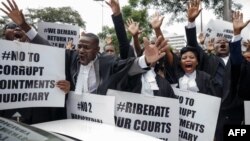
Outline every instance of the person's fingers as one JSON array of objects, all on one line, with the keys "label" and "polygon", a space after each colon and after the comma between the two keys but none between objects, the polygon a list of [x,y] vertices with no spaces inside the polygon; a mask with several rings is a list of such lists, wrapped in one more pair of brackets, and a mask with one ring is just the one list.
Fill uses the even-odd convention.
[{"label": "person's fingers", "polygon": [[11,9],[14,10],[14,7],[10,1],[11,0],[7,0],[8,3]]},{"label": "person's fingers", "polygon": [[12,2],[14,5],[14,9],[19,10],[19,9],[15,1],[13,0],[12,1]]},{"label": "person's fingers", "polygon": [[7,16],[8,14],[8,12],[1,8],[0,9],[0,10],[6,14]]},{"label": "person's fingers", "polygon": [[165,52],[167,52],[168,48],[169,50],[169,45],[165,45],[165,46],[161,48],[160,53]]},{"label": "person's fingers", "polygon": [[201,0],[197,0],[197,6],[199,7],[201,2],[199,1]]},{"label": "person's fingers", "polygon": [[243,13],[240,13],[239,18],[240,21],[243,21]]},{"label": "person's fingers", "polygon": [[198,15],[199,15],[202,10],[202,7],[198,12],[197,16]]},{"label": "person's fingers", "polygon": [[167,41],[165,40],[163,40],[158,47],[159,51],[160,50],[167,45]]},{"label": "person's fingers", "polygon": [[145,37],[143,37],[143,42],[145,50],[147,49],[145,48],[148,48],[150,43],[149,42],[147,38]]},{"label": "person's fingers", "polygon": [[3,2],[2,1],[3,6],[7,9],[10,14],[11,10],[4,2]]},{"label": "person's fingers", "polygon": [[190,9],[191,5],[190,7],[190,2],[188,0],[187,5],[187,9]]},{"label": "person's fingers", "polygon": [[164,53],[163,51],[162,54],[161,52],[157,58],[159,58],[155,61],[161,60],[160,59],[166,55],[165,51]]},{"label": "person's fingers", "polygon": [[236,12],[234,10],[233,14],[232,19],[233,17],[233,21],[236,17]]},{"label": "person's fingers", "polygon": [[111,3],[107,1],[104,2],[111,7]]},{"label": "person's fingers", "polygon": [[239,19],[240,12],[238,10],[236,14],[236,19]]},{"label": "person's fingers", "polygon": [[163,16],[161,16],[160,19],[161,23],[162,23],[165,17]]},{"label": "person's fingers", "polygon": [[160,45],[163,40],[163,37],[161,36],[159,36],[156,41],[155,44],[157,47]]},{"label": "person's fingers", "polygon": [[197,7],[197,0],[194,0],[193,5],[195,7]]},{"label": "person's fingers", "polygon": [[248,20],[248,21],[244,23],[243,28],[245,27],[249,24],[250,20]]},{"label": "person's fingers", "polygon": [[130,21],[126,20],[125,24],[128,29],[129,26],[129,22]]}]

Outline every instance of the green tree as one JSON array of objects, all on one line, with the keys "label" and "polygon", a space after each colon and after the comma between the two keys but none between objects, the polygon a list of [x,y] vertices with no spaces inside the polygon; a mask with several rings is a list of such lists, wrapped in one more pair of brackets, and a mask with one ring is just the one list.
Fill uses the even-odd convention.
[{"label": "green tree", "polygon": [[[171,19],[170,17],[169,23],[178,22],[182,22],[186,20],[186,12],[187,2],[190,0],[129,0],[130,5],[134,7],[143,7],[155,9],[159,10],[162,13],[166,13],[171,14]],[[202,0],[205,9],[212,9],[217,17],[223,17],[223,11],[224,5],[223,5],[224,0]],[[236,10],[238,10],[242,8],[242,5],[237,3],[232,2],[232,8]]]},{"label": "green tree", "polygon": [[[145,37],[149,36],[152,32],[152,30],[149,25],[148,18],[148,14],[146,8],[139,9],[139,8],[137,9],[129,5],[122,7],[122,12],[124,23],[128,18],[132,18],[135,21],[140,23],[140,26],[143,30],[142,36],[141,35],[140,39],[142,42],[142,37]],[[105,40],[105,39],[108,35],[112,37],[112,42],[115,47],[116,47],[116,51],[119,52],[119,47],[118,49],[119,44],[118,41],[114,28],[111,28],[107,26],[105,26],[101,29],[103,29],[101,33],[98,33],[98,35],[101,39]],[[127,33],[129,41],[132,37],[129,33],[128,33]]]},{"label": "green tree", "polygon": [[27,13],[25,15],[28,22],[35,27],[38,22],[57,22],[66,23],[74,25],[77,25],[85,29],[85,21],[83,21],[78,11],[74,10],[70,7],[62,7],[58,8],[47,7],[40,9],[33,9],[31,8],[27,9]]},{"label": "green tree", "polygon": [[[70,7],[62,7],[58,8],[46,7],[47,8],[39,9],[27,9],[25,13],[24,14],[27,21],[27,22],[35,28],[37,29],[37,23],[40,22],[57,22],[66,23],[74,25],[77,25],[85,29],[85,21],[83,21],[78,11],[74,10]],[[11,21],[9,19],[7,16],[2,16],[0,20],[0,26],[1,30],[0,33],[2,33],[2,30],[5,24]],[[1,35],[2,37],[2,34]]]}]

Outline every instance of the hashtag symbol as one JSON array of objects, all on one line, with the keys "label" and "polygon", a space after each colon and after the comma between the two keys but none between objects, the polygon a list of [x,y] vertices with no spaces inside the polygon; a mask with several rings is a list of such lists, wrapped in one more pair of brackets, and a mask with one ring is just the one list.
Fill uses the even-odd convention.
[{"label": "hashtag symbol", "polygon": [[121,103],[117,104],[117,111],[121,110],[119,111],[123,112],[121,111],[125,110],[126,103],[119,102]]},{"label": "hashtag symbol", "polygon": [[78,110],[81,110],[81,102],[78,102],[77,106]]},{"label": "hashtag symbol", "polygon": [[6,51],[2,53],[2,60],[8,60],[9,59],[11,54],[9,54],[11,53]]}]

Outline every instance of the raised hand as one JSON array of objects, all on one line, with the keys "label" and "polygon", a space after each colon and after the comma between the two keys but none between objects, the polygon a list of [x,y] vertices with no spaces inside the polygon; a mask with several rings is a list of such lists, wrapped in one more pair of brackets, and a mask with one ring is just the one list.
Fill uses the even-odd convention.
[{"label": "raised hand", "polygon": [[161,27],[164,17],[165,16],[160,16],[159,12],[157,12],[152,16],[152,20],[151,18],[150,23],[153,29],[156,29]]},{"label": "raised hand", "polygon": [[9,1],[11,0],[7,0],[8,4],[8,5],[3,2],[2,1],[2,5],[8,10],[5,10],[1,8],[0,9],[2,11],[7,15],[8,15],[8,17],[12,19],[12,21],[16,23],[16,24],[20,26],[21,25],[25,22],[25,19],[23,15],[22,10],[19,10],[19,9],[14,0],[12,0],[12,2]]},{"label": "raised hand", "polygon": [[72,50],[74,46],[73,41],[74,40],[71,40],[67,42],[66,45],[66,49]]},{"label": "raised hand", "polygon": [[106,44],[108,45],[112,44],[112,37],[109,35],[108,35],[105,40]]},{"label": "raised hand", "polygon": [[241,30],[247,26],[250,21],[249,19],[248,21],[244,23],[243,20],[243,13],[241,13],[238,11],[237,11],[233,13],[233,23],[234,35],[238,35],[241,34]]},{"label": "raised hand", "polygon": [[187,4],[187,11],[188,21],[190,22],[194,22],[197,17],[200,13],[202,9],[200,9],[200,0],[190,0]]},{"label": "raised hand", "polygon": [[199,41],[199,43],[203,45],[206,38],[204,35],[205,34],[201,32],[198,37]]},{"label": "raised hand", "polygon": [[146,37],[143,38],[144,50],[145,48],[144,52],[147,64],[153,64],[159,60],[164,56],[165,56],[166,52],[160,50],[166,47],[167,45],[166,39],[165,41],[162,36],[159,36],[157,39],[155,44],[150,44],[150,43]]},{"label": "raised hand", "polygon": [[141,33],[142,32],[139,28],[139,22],[134,22],[133,19],[129,18],[126,22],[126,26],[128,31],[129,31],[132,36],[135,36]]},{"label": "raised hand", "polygon": [[56,84],[56,86],[62,90],[62,92],[63,90],[66,95],[70,90],[70,82],[66,80],[59,80]]},{"label": "raised hand", "polygon": [[109,2],[107,1],[105,1],[107,5],[109,5],[112,10],[114,16],[116,16],[120,14],[121,13],[120,10],[119,0],[109,0]]},{"label": "raised hand", "polygon": [[207,49],[209,53],[210,52],[214,50],[214,43],[215,39],[213,38],[209,40],[207,45]]}]

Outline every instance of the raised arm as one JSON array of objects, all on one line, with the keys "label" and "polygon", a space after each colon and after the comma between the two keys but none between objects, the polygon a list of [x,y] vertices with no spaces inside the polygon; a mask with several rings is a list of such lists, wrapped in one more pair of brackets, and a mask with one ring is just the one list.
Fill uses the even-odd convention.
[{"label": "raised arm", "polygon": [[27,36],[30,40],[31,43],[41,44],[46,45],[50,45],[50,43],[46,40],[39,36],[35,30],[31,28],[31,27],[26,21],[22,12],[22,10],[19,10],[19,9],[15,1],[16,0],[12,0],[12,2],[9,1],[11,0],[7,0],[8,5],[3,2],[2,3],[6,10],[5,10],[1,8],[0,9],[3,12],[14,22],[21,27],[21,29],[25,32]]},{"label": "raised arm", "polygon": [[141,32],[140,28],[139,27],[139,22],[134,22],[133,19],[129,19],[126,21],[126,25],[127,29],[129,32],[133,37],[134,48],[136,52],[137,56],[141,56],[143,51],[142,51],[139,40],[139,35]]},{"label": "raised arm", "polygon": [[30,24],[27,24],[23,14],[21,9],[20,11],[19,9],[15,1],[16,0],[12,0],[12,2],[9,1],[11,0],[7,0],[8,5],[3,2],[2,3],[1,1],[2,5],[7,9],[5,10],[1,8],[0,9],[2,11],[14,22],[22,28],[22,30],[25,30],[23,31],[27,32],[32,28],[28,25]]},{"label": "raised arm", "polygon": [[187,3],[187,14],[188,22],[189,22],[185,29],[186,29],[187,44],[190,46],[195,47],[199,47],[201,49],[197,41],[196,33],[196,29],[195,22],[196,19],[200,13],[202,9],[200,9],[200,0],[189,0],[191,1]]},{"label": "raised arm", "polygon": [[120,55],[121,59],[126,59],[128,57],[128,53],[130,49],[130,46],[129,41],[128,41],[126,32],[123,19],[122,20],[122,15],[120,9],[119,1],[117,0],[109,0],[109,2],[106,1],[107,5],[109,5],[113,13],[112,18],[114,25],[114,26],[118,40],[119,44]]},{"label": "raised arm", "polygon": [[[164,19],[164,16],[160,16],[160,15],[157,11],[153,16],[150,22],[151,25],[154,30],[157,37],[162,36],[164,38],[163,34],[160,27],[161,27],[162,23]],[[172,64],[173,62],[173,55],[169,48],[169,46],[167,46],[165,50],[166,54],[166,57],[169,64]]]},{"label": "raised arm", "polygon": [[241,33],[242,29],[243,29],[247,26],[250,21],[249,19],[247,22],[243,22],[243,13],[241,13],[238,11],[237,11],[233,13],[233,26],[234,36],[232,40],[229,44],[230,50],[230,56],[232,63],[232,65],[239,65],[241,64],[243,60],[241,48]]}]

